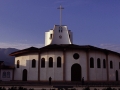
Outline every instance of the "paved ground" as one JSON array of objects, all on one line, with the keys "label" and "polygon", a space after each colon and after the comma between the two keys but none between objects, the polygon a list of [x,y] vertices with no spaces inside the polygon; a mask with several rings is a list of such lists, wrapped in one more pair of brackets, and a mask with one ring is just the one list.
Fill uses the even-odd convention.
[{"label": "paved ground", "polygon": [[[84,87],[83,85],[80,84],[82,83],[77,83],[77,86],[75,81],[75,83],[71,82],[63,82],[65,83],[61,82],[55,82],[51,84],[53,85],[49,85],[48,82],[26,82],[22,81],[18,82],[20,81],[15,81],[5,82],[1,81],[0,83],[0,87],[5,87],[7,89],[13,87],[11,86],[17,87],[17,88],[21,86],[22,87],[27,88],[29,90],[31,88],[33,88],[35,90],[41,90],[45,89],[46,90],[51,90],[49,89],[54,90],[73,90],[74,87],[75,89],[76,90],[83,90],[84,88],[89,86],[90,88],[90,90],[95,90],[95,88],[98,90],[103,90],[103,89],[108,87],[115,88],[114,90],[117,89],[115,90],[120,90],[120,82],[108,82],[110,83],[104,82],[93,82],[85,83]],[[62,89],[63,88],[65,89]]]},{"label": "paved ground", "polygon": [[[64,89],[62,89],[62,86],[61,89],[60,89],[60,86],[59,89],[57,87],[54,87],[54,86],[21,86],[28,89],[29,90],[29,89],[34,89],[34,90],[43,90],[44,88],[45,90],[61,90],[62,89],[62,90],[70,90],[74,88],[75,90],[84,90],[84,88],[86,88],[86,86],[85,87],[84,86],[83,87],[81,86],[81,87],[76,87],[76,86],[66,86],[66,87],[64,86]],[[94,90],[97,89],[97,90],[102,90],[108,87],[89,87],[90,88],[90,90]],[[120,90],[120,87],[110,87],[116,89],[116,90]],[[7,89],[10,88],[11,86],[4,86]],[[15,87],[19,87],[19,86],[15,86]],[[66,88],[66,87],[68,87]]]}]

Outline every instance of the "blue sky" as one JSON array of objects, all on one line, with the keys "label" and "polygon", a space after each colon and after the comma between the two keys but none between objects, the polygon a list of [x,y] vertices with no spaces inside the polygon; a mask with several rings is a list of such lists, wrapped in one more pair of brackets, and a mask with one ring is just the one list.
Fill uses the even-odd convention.
[{"label": "blue sky", "polygon": [[68,29],[72,30],[73,34],[73,40],[74,44],[83,45],[91,45],[103,48],[106,48],[115,51],[120,52],[120,0],[0,0],[0,48],[10,48],[8,47],[22,49],[27,48],[32,46],[39,47],[44,46],[44,33],[50,29],[52,29],[55,24],[59,24],[60,20],[59,19],[60,14],[58,9],[57,8],[61,5],[65,8],[62,12],[62,24],[68,26]]}]

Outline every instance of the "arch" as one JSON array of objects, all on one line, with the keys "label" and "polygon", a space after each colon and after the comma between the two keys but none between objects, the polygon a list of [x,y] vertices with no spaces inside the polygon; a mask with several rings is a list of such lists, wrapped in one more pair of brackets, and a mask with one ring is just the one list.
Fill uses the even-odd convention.
[{"label": "arch", "polygon": [[6,73],[7,72],[3,71],[2,76],[2,78],[6,78]]},{"label": "arch", "polygon": [[94,68],[94,60],[92,56],[90,59],[90,68]]},{"label": "arch", "polygon": [[118,71],[117,69],[115,73],[116,75],[116,81],[120,80],[118,78]]},{"label": "arch", "polygon": [[21,61],[17,60],[17,68],[19,68],[20,62]]},{"label": "arch", "polygon": [[49,67],[53,67],[53,58],[51,56],[49,59]]},{"label": "arch", "polygon": [[80,65],[76,63],[77,64],[73,64],[71,68],[71,81],[81,81],[81,66]]},{"label": "arch", "polygon": [[120,61],[119,63],[119,70],[120,68]]},{"label": "arch", "polygon": [[50,39],[54,38],[53,37],[53,34],[50,34]]},{"label": "arch", "polygon": [[35,68],[36,66],[36,60],[34,58],[32,61],[32,68]]},{"label": "arch", "polygon": [[7,74],[7,78],[10,78],[10,72],[8,70]]},{"label": "arch", "polygon": [[111,70],[113,67],[113,63],[114,62],[110,61],[110,66]]},{"label": "arch", "polygon": [[97,68],[101,68],[101,64],[100,59],[99,57],[97,60]]},{"label": "arch", "polygon": [[27,81],[27,70],[25,69],[23,70],[22,79],[23,81]]},{"label": "arch", "polygon": [[45,66],[45,58],[42,58],[41,61],[41,68],[44,68]]},{"label": "arch", "polygon": [[61,57],[57,57],[57,67],[61,67]]},{"label": "arch", "polygon": [[106,68],[106,61],[107,60],[103,59],[103,68]]}]

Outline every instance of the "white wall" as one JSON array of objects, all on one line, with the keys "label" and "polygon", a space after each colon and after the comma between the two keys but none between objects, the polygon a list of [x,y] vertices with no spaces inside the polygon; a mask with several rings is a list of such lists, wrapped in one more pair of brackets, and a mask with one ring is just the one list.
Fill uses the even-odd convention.
[{"label": "white wall", "polygon": [[[73,35],[71,31],[67,29],[67,26],[63,26],[55,25],[54,26],[53,30],[49,30],[49,32],[45,32],[45,46],[51,44],[72,44],[72,41]],[[62,32],[59,32],[60,28],[59,30],[59,27],[62,27]],[[50,39],[50,35],[51,33],[53,37]],[[58,37],[61,36],[61,38]],[[70,38],[69,36],[70,34]]]},{"label": "white wall", "polygon": [[[120,81],[120,71],[119,67],[120,57],[118,55],[111,53],[109,53],[108,57],[108,61],[109,75],[109,81],[115,81],[116,79],[116,74],[115,73],[117,69],[118,71],[119,75],[118,73],[119,79]],[[114,62],[113,63],[113,68],[111,70],[110,65],[110,61]]]},{"label": "white wall", "polygon": [[49,30],[48,32],[45,32],[45,46],[50,44],[52,40],[52,37],[51,39],[50,36],[51,33],[53,38],[53,33],[54,35],[53,30]]},{"label": "white wall", "polygon": [[[45,68],[41,68],[41,63],[40,66],[40,73],[41,71],[40,76],[40,80],[43,81],[48,81],[49,77],[52,77],[52,80],[57,81],[62,81],[63,79],[63,53],[60,51],[49,51],[41,54],[41,59],[44,58],[45,58]],[[61,57],[62,64],[60,65],[62,65],[61,68],[57,68],[57,57]],[[53,59],[53,67],[51,68],[48,67],[49,62],[48,64],[49,58],[50,57],[54,58]]]},{"label": "white wall", "polygon": [[[41,53],[41,58],[44,58],[45,58],[45,68],[41,68],[41,59],[40,60],[40,80],[43,81],[48,81],[49,77],[52,77],[52,80],[55,81],[63,81],[63,51],[54,50],[52,51],[48,51]],[[34,81],[38,80],[38,54],[36,53],[30,53],[32,54],[28,54],[16,57],[15,60],[15,67],[14,80],[22,80],[22,73],[24,69],[27,69],[28,73],[28,78],[26,79]],[[90,81],[107,81],[107,64],[105,69],[104,67],[103,69],[103,59],[107,60],[106,59],[106,54],[104,52],[100,51],[89,50],[89,77]],[[71,81],[71,69],[72,65],[76,63],[80,65],[81,67],[81,77],[84,77],[85,80],[87,80],[87,55],[85,50],[71,50],[73,51],[66,50],[65,55],[65,80],[67,81]],[[115,76],[115,72],[117,69],[119,74],[120,74],[119,64],[120,60],[120,57],[118,55],[111,53],[109,53],[108,58],[109,79],[110,81],[114,81],[116,80]],[[57,57],[61,57],[62,61],[62,64],[61,68],[57,68]],[[48,63],[49,57],[52,57],[53,59],[53,67],[51,68],[48,67]],[[90,58],[93,57],[94,59],[94,68],[90,68]],[[31,64],[33,58],[34,59],[36,60],[36,68],[33,68],[31,67],[32,63]],[[73,58],[73,54],[76,53],[78,53],[80,56],[80,58],[76,60]],[[101,64],[101,68],[97,68],[97,59],[100,58]],[[20,68],[16,68],[17,60],[20,60]],[[110,60],[114,61],[113,62],[113,69],[110,69]],[[119,81],[120,79],[120,75],[117,76],[119,76]]]},{"label": "white wall", "polygon": [[[84,77],[85,81],[87,78],[87,66],[86,68],[87,63],[86,60],[87,62],[86,53],[86,52],[81,50],[81,51],[76,50],[74,51],[67,51],[66,54],[65,58],[66,56],[65,61],[66,61],[65,64],[66,68],[65,66],[66,71],[65,69],[66,74],[65,79],[66,77],[66,81],[71,81],[71,69],[72,65],[76,63],[80,65],[81,67],[81,77]],[[73,54],[76,53],[78,53],[80,56],[80,58],[76,60],[73,58]]]},{"label": "white wall", "polygon": [[[107,79],[107,75],[106,70],[107,72],[107,67],[105,68],[103,68],[103,59],[107,60],[106,59],[106,56],[104,52],[96,51],[92,51],[92,49],[89,53],[89,77],[90,81],[106,81]],[[90,68],[90,60],[91,56],[94,60],[94,68]],[[97,68],[97,59],[100,58],[101,66],[101,68]]]},{"label": "white wall", "polygon": [[[38,53],[30,53],[32,54],[28,54],[16,57],[15,60],[15,69],[14,76],[14,80],[22,80],[22,78],[23,70],[26,69],[27,71],[27,80],[31,80],[35,81],[33,80],[38,80]],[[32,60],[35,59],[36,61],[36,67],[34,68],[32,68]],[[17,60],[21,61],[20,62],[20,66],[21,67],[17,68]]]}]

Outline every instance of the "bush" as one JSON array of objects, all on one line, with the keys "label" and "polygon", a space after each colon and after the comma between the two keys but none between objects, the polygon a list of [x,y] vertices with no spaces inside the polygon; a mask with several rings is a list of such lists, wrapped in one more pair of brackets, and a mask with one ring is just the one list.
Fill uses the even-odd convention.
[{"label": "bush", "polygon": [[43,90],[47,90],[45,89],[40,89]]},{"label": "bush", "polygon": [[90,88],[89,87],[85,87],[85,88],[82,89],[84,90],[90,90]]},{"label": "bush", "polygon": [[12,88],[8,88],[8,90],[17,90],[17,87],[10,87]]},{"label": "bush", "polygon": [[94,90],[97,90],[95,87]]},{"label": "bush", "polygon": [[117,89],[109,87],[105,88],[101,90],[117,90]]},{"label": "bush", "polygon": [[27,90],[27,88],[19,87],[18,90]]},{"label": "bush", "polygon": [[74,88],[70,89],[73,90],[77,90]]},{"label": "bush", "polygon": [[32,88],[28,89],[31,90],[35,90]]},{"label": "bush", "polygon": [[6,88],[4,87],[0,87],[0,90],[6,90]]},{"label": "bush", "polygon": [[[16,88],[18,87],[10,87],[12,88],[8,88],[8,90],[27,90],[27,88],[20,87]],[[33,88],[32,90],[34,90]]]}]

